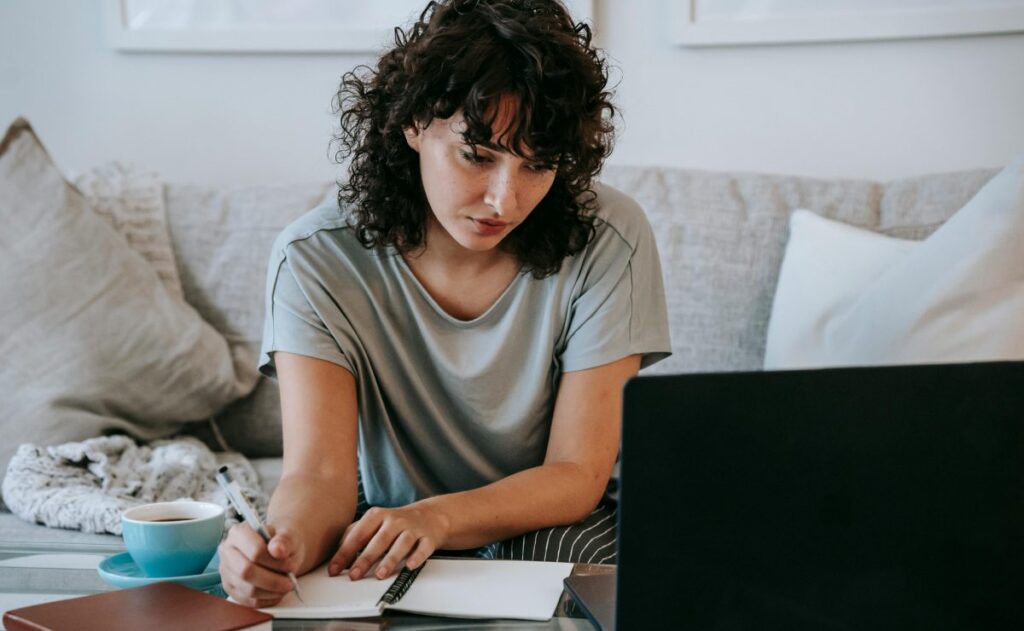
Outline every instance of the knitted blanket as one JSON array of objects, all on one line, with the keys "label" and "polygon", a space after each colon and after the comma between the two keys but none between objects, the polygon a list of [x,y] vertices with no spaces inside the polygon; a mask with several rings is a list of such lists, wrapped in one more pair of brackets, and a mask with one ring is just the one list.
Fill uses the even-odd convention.
[{"label": "knitted blanket", "polygon": [[48,526],[98,533],[121,534],[120,514],[126,509],[146,503],[188,499],[213,502],[224,506],[230,515],[234,514],[225,495],[216,482],[214,474],[221,465],[227,465],[243,492],[261,514],[265,512],[268,502],[265,492],[260,488],[257,474],[248,459],[236,452],[213,452],[198,440],[190,437],[161,440],[141,445],[126,435],[112,435],[47,447],[22,444],[9,464],[2,486],[3,498],[8,508],[23,520]]}]

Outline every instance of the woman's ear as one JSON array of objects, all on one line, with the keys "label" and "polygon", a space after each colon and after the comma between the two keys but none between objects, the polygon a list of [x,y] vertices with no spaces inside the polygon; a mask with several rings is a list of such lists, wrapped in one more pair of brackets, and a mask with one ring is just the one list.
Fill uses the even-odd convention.
[{"label": "woman's ear", "polygon": [[419,154],[420,148],[420,142],[421,136],[419,127],[415,125],[409,127],[405,127],[403,130],[408,145]]}]

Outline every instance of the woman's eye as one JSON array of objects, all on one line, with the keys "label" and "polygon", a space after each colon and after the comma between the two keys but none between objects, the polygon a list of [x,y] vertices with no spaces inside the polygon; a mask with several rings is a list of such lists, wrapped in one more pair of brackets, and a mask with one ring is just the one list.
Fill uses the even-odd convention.
[{"label": "woman's eye", "polygon": [[461,156],[467,161],[474,164],[481,164],[487,161],[487,158],[474,153],[470,153],[465,151],[460,151]]},{"label": "woman's eye", "polygon": [[530,170],[538,173],[542,173],[555,170],[556,166],[552,164],[539,163],[530,165]]}]

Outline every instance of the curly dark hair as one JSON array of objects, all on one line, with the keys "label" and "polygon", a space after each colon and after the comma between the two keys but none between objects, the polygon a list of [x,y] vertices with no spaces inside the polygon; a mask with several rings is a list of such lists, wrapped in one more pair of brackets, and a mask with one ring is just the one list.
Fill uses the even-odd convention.
[{"label": "curly dark hair", "polygon": [[428,207],[419,172],[419,154],[408,146],[403,131],[415,125],[426,126],[434,119],[448,119],[461,109],[466,125],[463,137],[470,146],[490,143],[501,97],[511,95],[517,103],[516,118],[502,135],[503,148],[521,157],[523,146],[533,152],[529,159],[554,165],[557,171],[552,188],[528,217],[498,247],[516,256],[526,270],[539,279],[557,272],[565,258],[581,251],[594,236],[593,211],[596,205],[592,182],[612,148],[615,109],[611,103],[606,60],[593,46],[590,26],[575,22],[557,0],[444,0],[430,3],[409,30],[395,29],[395,45],[380,57],[376,69],[362,65],[344,75],[334,101],[334,114],[340,113],[340,129],[335,137],[337,163],[351,157],[348,182],[339,182],[338,202],[351,208],[356,235],[366,248],[390,246],[406,254],[424,243]]}]

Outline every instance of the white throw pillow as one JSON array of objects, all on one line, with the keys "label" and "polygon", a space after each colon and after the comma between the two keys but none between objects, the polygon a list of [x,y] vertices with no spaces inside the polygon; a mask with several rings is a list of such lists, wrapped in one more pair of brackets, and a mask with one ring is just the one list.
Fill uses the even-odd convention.
[{"label": "white throw pillow", "polygon": [[895,239],[820,217],[802,209],[794,212],[768,329],[764,368],[773,369],[1024,359],[1024,156],[1020,156],[984,186],[977,195],[926,240],[918,242]]}]

